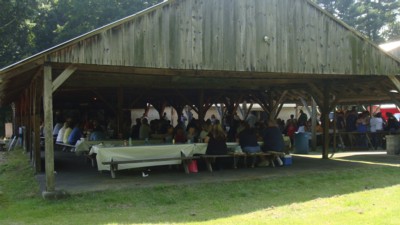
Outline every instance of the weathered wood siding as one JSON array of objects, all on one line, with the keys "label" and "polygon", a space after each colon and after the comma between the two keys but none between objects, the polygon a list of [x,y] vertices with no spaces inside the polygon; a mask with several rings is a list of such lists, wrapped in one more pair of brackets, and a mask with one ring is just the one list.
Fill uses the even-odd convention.
[{"label": "weathered wood siding", "polygon": [[[123,24],[116,24],[83,37],[79,42],[52,53],[49,58],[54,62],[77,63],[183,69],[271,72],[297,74],[338,74],[377,75],[400,74],[399,63],[317,8],[305,0],[177,0],[164,4],[126,19]],[[266,35],[268,40],[263,40]]]},{"label": "weathered wood siding", "polygon": [[390,53],[396,57],[399,58],[400,61],[400,47],[395,49],[394,49],[388,52]]}]

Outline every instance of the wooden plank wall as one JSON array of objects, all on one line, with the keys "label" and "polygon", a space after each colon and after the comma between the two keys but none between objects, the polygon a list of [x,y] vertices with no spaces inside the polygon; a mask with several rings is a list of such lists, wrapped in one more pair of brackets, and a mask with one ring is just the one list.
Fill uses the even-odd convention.
[{"label": "wooden plank wall", "polygon": [[394,49],[390,51],[389,52],[396,57],[400,59],[400,47],[395,49]]},{"label": "wooden plank wall", "polygon": [[[50,54],[52,62],[99,64],[159,68],[269,72],[299,74],[344,74],[367,75],[391,75],[400,74],[398,62],[389,57],[373,45],[359,37],[305,0],[175,0],[132,18],[125,22],[83,39],[77,43]],[[266,35],[269,41],[263,40]]]}]

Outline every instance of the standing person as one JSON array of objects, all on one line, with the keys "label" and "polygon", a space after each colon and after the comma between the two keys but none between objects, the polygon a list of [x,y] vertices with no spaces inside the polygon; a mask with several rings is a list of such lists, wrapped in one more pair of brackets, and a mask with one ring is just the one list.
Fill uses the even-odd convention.
[{"label": "standing person", "polygon": [[388,119],[387,120],[387,128],[386,128],[389,132],[393,133],[397,132],[397,131],[400,127],[399,121],[397,119],[392,113],[388,112],[386,112],[386,115]]},{"label": "standing person", "polygon": [[142,123],[139,130],[139,139],[144,140],[149,139],[150,137],[151,132],[152,132],[149,124],[147,119],[145,118],[143,118],[142,121]]},{"label": "standing person", "polygon": [[[228,150],[226,143],[226,138],[225,133],[220,125],[212,125],[211,129],[208,135],[205,139],[205,143],[208,143],[206,153],[208,155],[223,155],[227,154]],[[223,167],[223,163],[222,158],[216,158],[215,163],[217,169],[222,169]]]},{"label": "standing person", "polygon": [[139,136],[141,124],[141,120],[142,119],[138,118],[134,121],[136,121],[136,124],[132,126],[131,133],[131,138],[134,139],[139,139]]},{"label": "standing person", "polygon": [[163,120],[167,121],[168,119],[166,112],[164,112],[162,118]]},{"label": "standing person", "polygon": [[298,124],[299,128],[301,126],[305,126],[308,118],[307,115],[308,114],[305,114],[303,110],[300,110],[300,114],[298,120]]},{"label": "standing person", "polygon": [[382,137],[380,133],[383,131],[384,123],[384,122],[382,118],[381,112],[377,112],[370,120],[370,128],[371,134],[372,144],[375,150],[379,147],[382,147]]},{"label": "standing person", "polygon": [[212,113],[210,120],[212,125],[216,124],[216,120],[217,120],[215,115],[213,114]]},{"label": "standing person", "polygon": [[293,120],[294,115],[291,115],[291,119],[287,120],[286,128],[285,129],[285,133],[289,138],[291,143],[291,147],[295,146],[294,145],[294,135],[297,130],[297,126],[296,125],[297,122],[294,118]]},{"label": "standing person", "polygon": [[336,116],[336,129],[340,132],[344,131],[345,127],[345,123],[344,112],[342,111],[337,111]]},{"label": "standing person", "polygon": [[358,115],[357,114],[355,107],[352,107],[351,111],[348,112],[346,118],[346,131],[348,132],[352,132],[357,130],[356,123]]},{"label": "standing person", "polygon": [[250,127],[250,128],[254,128],[257,121],[257,118],[254,114],[254,112],[250,112],[247,118],[246,117],[246,121]]},{"label": "standing person", "polygon": [[358,140],[359,147],[368,147],[368,142],[367,138],[366,133],[368,130],[368,126],[370,121],[369,117],[369,113],[368,111],[364,111],[359,115],[357,121],[356,119],[356,124],[357,132],[359,133]]}]

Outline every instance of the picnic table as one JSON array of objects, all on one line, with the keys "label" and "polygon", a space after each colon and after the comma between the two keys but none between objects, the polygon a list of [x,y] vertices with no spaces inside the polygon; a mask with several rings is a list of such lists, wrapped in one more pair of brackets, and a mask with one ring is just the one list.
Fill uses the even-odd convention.
[{"label": "picnic table", "polygon": [[124,163],[118,166],[118,170],[137,168],[144,167],[167,165],[173,165],[182,163],[181,156],[191,156],[194,148],[194,144],[178,144],[174,145],[170,144],[164,144],[160,145],[152,145],[130,146],[126,146],[96,145],[91,148],[89,155],[96,154],[96,160],[99,171],[107,170],[107,171],[111,170],[109,165],[105,164],[105,162],[118,161],[131,161],[135,160],[158,159],[167,159],[165,160],[156,160],[144,162],[136,163]]},{"label": "picnic table", "polygon": [[[79,139],[75,145],[75,150],[76,154],[80,155],[82,154],[89,153],[91,147],[97,145],[101,144],[109,146],[124,146],[125,142],[124,140],[118,139],[98,140],[99,141],[84,140],[80,140]],[[163,143],[163,139],[151,139],[147,141],[143,140],[132,140],[131,142],[132,146],[135,146],[149,144],[159,144]]]}]

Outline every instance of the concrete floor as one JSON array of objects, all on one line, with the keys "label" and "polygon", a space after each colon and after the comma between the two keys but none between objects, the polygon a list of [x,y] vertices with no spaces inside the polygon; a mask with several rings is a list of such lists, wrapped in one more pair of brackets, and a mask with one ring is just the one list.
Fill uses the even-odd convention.
[{"label": "concrete floor", "polygon": [[[55,151],[56,190],[61,190],[71,194],[75,194],[87,192],[156,186],[183,185],[194,185],[202,183],[222,182],[251,179],[266,179],[277,176],[296,176],[317,171],[342,170],[357,167],[383,165],[400,167],[400,156],[387,155],[385,151],[350,152],[340,153],[336,153],[332,159],[328,160],[321,159],[321,153],[311,153],[307,155],[293,155],[293,163],[291,166],[275,167],[244,168],[232,169],[228,168],[220,171],[216,171],[211,173],[201,168],[199,173],[185,174],[182,168],[168,167],[152,167],[150,172],[145,169],[128,170],[118,171],[116,179],[112,179],[109,171],[99,172],[97,168],[93,168],[90,163],[86,161],[84,156],[78,156],[73,153]],[[37,178],[40,183],[43,192],[45,189],[45,173],[38,173]],[[150,175],[147,177],[142,177],[142,171]]]}]

